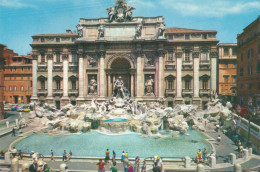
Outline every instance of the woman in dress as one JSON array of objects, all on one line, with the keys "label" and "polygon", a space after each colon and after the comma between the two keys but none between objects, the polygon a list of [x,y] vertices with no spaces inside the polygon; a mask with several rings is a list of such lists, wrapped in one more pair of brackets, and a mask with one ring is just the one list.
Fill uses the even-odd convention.
[{"label": "woman in dress", "polygon": [[207,157],[207,152],[206,148],[204,148],[203,155],[203,161],[206,161]]}]

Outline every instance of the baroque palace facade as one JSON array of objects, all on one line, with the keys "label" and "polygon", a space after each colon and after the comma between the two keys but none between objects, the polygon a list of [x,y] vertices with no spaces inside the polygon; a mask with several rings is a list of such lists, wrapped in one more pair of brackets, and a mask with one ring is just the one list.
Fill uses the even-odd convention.
[{"label": "baroque palace facade", "polygon": [[117,0],[115,6],[107,9],[109,18],[87,19],[81,18],[77,28],[78,32],[74,33],[69,30],[64,34],[41,34],[33,36],[33,43],[31,44],[33,51],[32,57],[33,63],[33,94],[31,100],[34,100],[54,104],[58,107],[67,103],[76,104],[81,104],[94,98],[101,102],[113,96],[116,82],[120,77],[124,83],[125,90],[128,90],[129,98],[133,100],[149,102],[150,101],[164,101],[166,105],[171,106],[182,103],[191,104],[197,104],[202,108],[210,99],[217,89],[217,60],[218,56],[217,47],[216,31],[206,30],[198,30],[178,28],[165,28],[164,17],[132,17],[132,12],[135,8],[130,6],[123,0]]}]

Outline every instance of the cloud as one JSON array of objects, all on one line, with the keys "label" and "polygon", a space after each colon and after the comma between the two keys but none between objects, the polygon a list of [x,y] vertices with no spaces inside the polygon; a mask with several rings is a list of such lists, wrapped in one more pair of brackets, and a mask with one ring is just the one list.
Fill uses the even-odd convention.
[{"label": "cloud", "polygon": [[129,4],[136,7],[139,6],[149,8],[155,8],[156,6],[155,2],[154,1],[146,0],[129,0],[127,1],[128,3]]},{"label": "cloud", "polygon": [[27,3],[20,2],[22,1],[20,0],[0,0],[0,6],[6,7],[17,8],[22,8],[26,7],[35,8],[35,6],[31,4]]},{"label": "cloud", "polygon": [[232,14],[239,14],[248,12],[251,10],[260,10],[260,1],[258,0],[249,1],[241,0],[188,0],[161,0],[160,2],[163,7],[174,10],[179,12],[183,15],[185,16],[200,15],[206,17],[220,17]]}]

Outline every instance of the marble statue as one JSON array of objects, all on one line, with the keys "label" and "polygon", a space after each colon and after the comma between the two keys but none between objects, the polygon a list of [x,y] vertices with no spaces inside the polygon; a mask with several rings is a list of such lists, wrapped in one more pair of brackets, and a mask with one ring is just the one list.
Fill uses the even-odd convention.
[{"label": "marble statue", "polygon": [[145,58],[145,66],[154,66],[154,57],[151,55],[146,55]]},{"label": "marble statue", "polygon": [[106,9],[108,12],[109,18],[109,20],[111,23],[116,16],[116,12],[114,7],[110,7]]},{"label": "marble statue", "polygon": [[158,33],[158,37],[156,38],[164,38],[165,27],[164,23],[161,23],[159,27]]},{"label": "marble statue", "polygon": [[84,37],[83,36],[83,26],[80,24],[79,24],[75,27],[77,27],[79,39],[80,38]]},{"label": "marble statue", "polygon": [[104,26],[102,25],[100,25],[98,29],[99,32],[98,35],[99,40],[100,38],[104,38]]},{"label": "marble statue", "polygon": [[135,37],[136,39],[141,37],[142,25],[143,24],[139,24],[136,26],[136,30]]},{"label": "marble statue", "polygon": [[96,94],[97,92],[97,83],[94,76],[93,75],[90,81],[88,86],[89,88],[89,94]]},{"label": "marble statue", "polygon": [[153,87],[154,81],[152,78],[152,76],[148,76],[150,77],[146,80],[145,85],[146,95],[154,95],[153,91]]},{"label": "marble statue", "polygon": [[114,97],[118,97],[117,98],[119,97],[124,98],[125,97],[124,92],[124,83],[120,75],[116,81],[115,80],[114,87],[115,87],[114,92]]},{"label": "marble statue", "polygon": [[89,55],[88,62],[91,67],[96,67],[97,65],[97,60],[94,58],[96,57],[90,56]]}]

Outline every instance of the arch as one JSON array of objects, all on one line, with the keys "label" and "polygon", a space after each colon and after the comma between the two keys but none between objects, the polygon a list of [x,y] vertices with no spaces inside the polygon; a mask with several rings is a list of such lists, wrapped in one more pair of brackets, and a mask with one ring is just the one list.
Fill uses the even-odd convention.
[{"label": "arch", "polygon": [[47,80],[48,79],[44,76],[42,75],[38,77],[38,80],[43,81]]},{"label": "arch", "polygon": [[209,80],[210,78],[210,76],[206,74],[205,74],[199,78],[201,79],[199,80]]},{"label": "arch", "polygon": [[188,74],[182,77],[182,78],[186,80],[191,80],[193,77],[190,75]]},{"label": "arch", "polygon": [[171,75],[166,76],[165,79],[166,80],[175,80],[176,77],[170,74]]},{"label": "arch", "polygon": [[61,77],[57,75],[53,77],[53,80],[58,81],[62,80],[62,77]]},{"label": "arch", "polygon": [[108,59],[107,65],[107,69],[108,68],[110,69],[112,64],[115,60],[119,58],[122,59],[127,60],[130,65],[130,68],[134,68],[134,59],[132,58],[133,57],[127,54],[116,54],[112,56]]},{"label": "arch", "polygon": [[78,77],[74,76],[76,75],[71,75],[69,78],[69,80],[75,80],[73,81],[78,80]]}]

